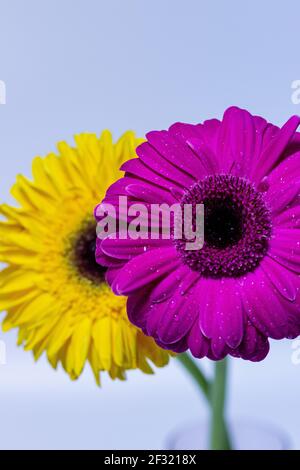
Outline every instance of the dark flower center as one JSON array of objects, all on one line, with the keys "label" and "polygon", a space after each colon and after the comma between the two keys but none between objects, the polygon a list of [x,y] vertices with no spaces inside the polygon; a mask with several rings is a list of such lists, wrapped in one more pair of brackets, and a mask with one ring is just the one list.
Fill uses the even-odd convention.
[{"label": "dark flower center", "polygon": [[[213,175],[198,182],[188,189],[182,199],[181,204],[190,204],[194,207],[198,204],[204,204],[204,245],[201,250],[191,251],[186,251],[186,240],[173,240],[185,263],[192,269],[199,272],[208,277],[237,277],[255,269],[266,254],[271,233],[271,222],[270,213],[265,204],[263,196],[250,182],[245,179],[229,175]],[[189,222],[194,226],[194,219]]]},{"label": "dark flower center", "polygon": [[231,197],[225,197],[221,200],[217,198],[204,200],[204,225],[205,239],[208,246],[225,249],[226,248],[234,245],[242,238],[243,234],[242,211],[240,207],[232,201]]},{"label": "dark flower center", "polygon": [[105,276],[107,268],[102,266],[97,263],[95,258],[96,242],[96,228],[95,223],[91,222],[83,225],[82,230],[75,240],[73,248],[73,262],[76,267],[81,275],[86,278],[95,283],[105,282]]}]

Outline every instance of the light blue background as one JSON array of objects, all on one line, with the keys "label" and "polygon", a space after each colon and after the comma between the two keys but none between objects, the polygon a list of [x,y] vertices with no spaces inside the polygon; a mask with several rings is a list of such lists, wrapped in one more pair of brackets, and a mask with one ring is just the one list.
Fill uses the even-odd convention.
[{"label": "light blue background", "polygon": [[[56,141],[63,139],[72,142],[73,134],[84,131],[100,132],[104,128],[110,128],[116,137],[130,127],[141,135],[154,128],[165,128],[175,121],[197,122],[210,117],[220,117],[227,106],[237,104],[281,124],[292,114],[300,113],[300,106],[293,105],[291,99],[291,82],[300,78],[299,49],[299,32],[300,4],[298,0],[280,1],[129,0],[0,0],[0,79],[7,83],[7,104],[0,107],[0,200],[9,200],[8,192],[17,172],[29,174],[31,158],[54,150]],[[153,377],[147,377],[138,372],[129,373],[127,383],[113,383],[105,379],[102,390],[97,389],[89,371],[76,383],[71,383],[62,371],[53,372],[44,359],[34,366],[32,356],[15,347],[15,332],[0,336],[7,344],[7,366],[0,366],[0,448],[161,448],[169,431],[187,421],[206,418],[205,404],[176,362]],[[300,448],[300,368],[291,363],[291,342],[272,343],[272,350],[267,360],[258,365],[236,360],[232,361],[229,411],[233,417],[249,417],[273,424],[289,433],[295,447]]]}]

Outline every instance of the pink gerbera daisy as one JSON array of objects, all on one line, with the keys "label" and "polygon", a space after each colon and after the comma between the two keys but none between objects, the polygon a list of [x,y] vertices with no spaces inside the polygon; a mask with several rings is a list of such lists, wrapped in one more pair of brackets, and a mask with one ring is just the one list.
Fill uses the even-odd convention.
[{"label": "pink gerbera daisy", "polygon": [[168,131],[155,131],[147,134],[147,141],[137,148],[138,157],[123,164],[125,176],[109,188],[104,202],[117,205],[117,195],[128,196],[130,203],[181,203],[204,204],[205,243],[202,249],[195,251],[185,251],[182,240],[154,240],[110,239],[98,240],[96,256],[99,263],[108,266],[107,280],[116,294],[128,296],[127,310],[130,321],[154,338],[161,347],[178,352],[189,350],[196,358],[208,357],[217,361],[229,355],[255,361],[263,360],[269,351],[269,339],[294,338],[300,334],[300,195],[300,133],[296,132],[300,119],[294,115],[281,129],[246,111],[233,107],[225,112],[222,121],[213,119],[197,125],[178,123],[171,126]]}]

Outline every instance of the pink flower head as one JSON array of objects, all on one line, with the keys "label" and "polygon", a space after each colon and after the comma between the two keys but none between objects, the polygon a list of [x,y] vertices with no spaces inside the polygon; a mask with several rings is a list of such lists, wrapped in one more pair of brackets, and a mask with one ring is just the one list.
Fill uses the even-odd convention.
[{"label": "pink flower head", "polygon": [[255,361],[263,360],[269,351],[269,339],[294,338],[300,334],[300,133],[296,132],[300,118],[294,115],[281,129],[246,111],[233,107],[225,112],[222,121],[213,119],[197,125],[176,123],[166,131],[155,131],[147,134],[147,141],[137,148],[138,157],[125,163],[122,168],[126,173],[124,177],[108,189],[104,202],[116,205],[118,195],[127,196],[130,205],[136,203],[152,204],[177,203],[204,204],[204,244],[201,250],[185,251],[183,240],[167,239],[107,239],[97,241],[96,259],[99,263],[108,267],[107,279],[116,294],[128,296],[127,310],[130,321],[152,337],[161,347],[178,352],[189,350],[197,358],[208,357],[217,361],[229,355]]}]

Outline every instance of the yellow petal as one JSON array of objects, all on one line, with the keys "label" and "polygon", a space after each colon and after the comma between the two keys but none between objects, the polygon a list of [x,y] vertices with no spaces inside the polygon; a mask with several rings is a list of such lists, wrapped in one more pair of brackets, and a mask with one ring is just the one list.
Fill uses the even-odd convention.
[{"label": "yellow petal", "polygon": [[73,331],[73,328],[67,320],[68,319],[61,318],[61,321],[57,324],[56,328],[52,331],[51,336],[49,339],[48,357],[52,357],[57,354],[57,353],[61,348],[68,340],[71,336]]},{"label": "yellow petal", "polygon": [[77,324],[74,330],[74,332],[71,338],[66,360],[67,360],[66,365],[68,372],[73,372],[75,376],[79,376],[83,370],[84,364],[86,360],[90,344],[91,322],[90,318],[85,318]]},{"label": "yellow petal", "polygon": [[101,365],[104,370],[109,370],[111,366],[112,356],[112,319],[108,317],[104,317],[96,321],[93,326],[92,331],[92,336],[94,341],[94,345],[98,354],[99,360]]},{"label": "yellow petal", "polygon": [[113,353],[113,357],[114,361],[117,366],[123,366],[124,362],[124,348],[122,330],[122,325],[120,321],[115,319],[113,319],[112,324],[112,335]]},{"label": "yellow petal", "polygon": [[90,348],[88,357],[90,365],[92,369],[97,385],[100,386],[101,384],[100,376],[99,359],[97,352],[95,347],[91,346]]},{"label": "yellow petal", "polygon": [[39,294],[34,290],[30,291],[28,291],[24,290],[24,291],[12,294],[1,294],[1,289],[0,292],[0,311],[8,311],[10,308],[18,306],[22,304],[26,304],[29,302]]},{"label": "yellow petal", "polygon": [[19,270],[14,270],[11,274],[4,277],[2,282],[0,281],[0,298],[5,294],[11,295],[15,293],[21,292],[25,290],[31,290],[39,284],[40,279],[40,275],[36,273],[31,271]]},{"label": "yellow petal", "polygon": [[40,323],[43,318],[48,315],[50,316],[53,311],[55,310],[55,306],[53,304],[53,299],[50,295],[46,293],[42,293],[31,301],[24,307],[19,315],[18,319],[18,323],[21,325],[28,323]]}]

